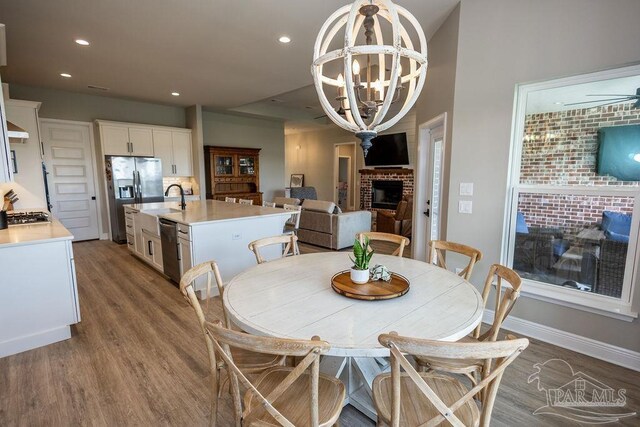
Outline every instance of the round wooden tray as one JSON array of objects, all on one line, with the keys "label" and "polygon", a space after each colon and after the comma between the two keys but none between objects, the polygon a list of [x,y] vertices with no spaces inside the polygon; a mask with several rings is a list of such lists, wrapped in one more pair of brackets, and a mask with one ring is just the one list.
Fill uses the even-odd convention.
[{"label": "round wooden tray", "polygon": [[350,270],[345,270],[334,275],[331,280],[333,290],[338,293],[349,298],[364,300],[382,300],[396,298],[405,294],[409,291],[410,283],[406,278],[396,273],[391,273],[391,279],[388,283],[382,280],[370,281],[365,284],[356,284],[350,280]]}]

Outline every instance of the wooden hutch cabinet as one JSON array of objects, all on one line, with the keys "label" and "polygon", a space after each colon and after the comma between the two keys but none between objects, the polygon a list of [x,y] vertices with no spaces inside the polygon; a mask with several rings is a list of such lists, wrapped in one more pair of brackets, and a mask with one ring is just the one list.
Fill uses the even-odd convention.
[{"label": "wooden hutch cabinet", "polygon": [[227,197],[231,197],[254,200],[254,205],[260,205],[262,201],[262,194],[259,189],[259,153],[260,149],[205,146],[206,194],[207,199],[223,200]]}]

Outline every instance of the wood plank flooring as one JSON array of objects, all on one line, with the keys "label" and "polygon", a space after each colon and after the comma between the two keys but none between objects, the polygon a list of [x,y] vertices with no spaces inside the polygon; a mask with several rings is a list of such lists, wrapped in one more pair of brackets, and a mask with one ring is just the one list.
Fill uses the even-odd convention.
[{"label": "wood plank flooring", "polygon": [[[173,285],[153,270],[129,255],[127,248],[107,241],[93,241],[74,244],[82,318],[82,322],[73,328],[73,336],[70,340],[0,359],[0,426],[100,426],[145,425],[198,426],[207,424],[208,403],[206,350],[192,311]],[[612,387],[627,389],[628,409],[640,410],[639,373],[534,340],[528,350],[508,369],[498,396],[492,425],[579,425],[564,419],[531,415],[534,410],[545,403],[545,396],[526,380],[535,370],[532,365],[554,358],[566,359],[577,370],[581,370]],[[348,405],[341,415],[341,426],[373,426],[372,422]],[[231,400],[226,394],[221,401],[219,426],[233,425]],[[211,317],[220,315],[219,301],[214,299],[204,305]],[[623,425],[638,425],[639,418],[623,420]],[[302,251],[323,250],[303,245]]]}]

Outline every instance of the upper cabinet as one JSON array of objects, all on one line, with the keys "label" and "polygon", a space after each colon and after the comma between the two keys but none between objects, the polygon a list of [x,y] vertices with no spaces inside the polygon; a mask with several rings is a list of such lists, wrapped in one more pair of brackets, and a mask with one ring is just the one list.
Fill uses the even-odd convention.
[{"label": "upper cabinet", "polygon": [[99,122],[100,133],[104,155],[127,156],[143,156],[150,157],[154,156],[152,128],[129,126],[125,124],[104,124]]},{"label": "upper cabinet", "polygon": [[0,183],[12,181],[12,167],[9,147],[9,143],[7,135],[6,112],[5,108],[1,82],[0,83]]},{"label": "upper cabinet", "polygon": [[155,157],[162,159],[163,176],[189,176],[193,175],[191,131],[177,130],[153,129],[153,142]]}]

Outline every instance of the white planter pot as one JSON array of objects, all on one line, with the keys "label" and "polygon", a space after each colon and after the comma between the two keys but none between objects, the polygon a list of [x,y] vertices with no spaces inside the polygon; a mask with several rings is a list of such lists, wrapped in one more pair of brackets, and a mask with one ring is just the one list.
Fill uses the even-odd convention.
[{"label": "white planter pot", "polygon": [[369,280],[369,270],[360,270],[352,268],[350,271],[350,277],[351,281],[357,284],[364,284],[368,282]]}]

